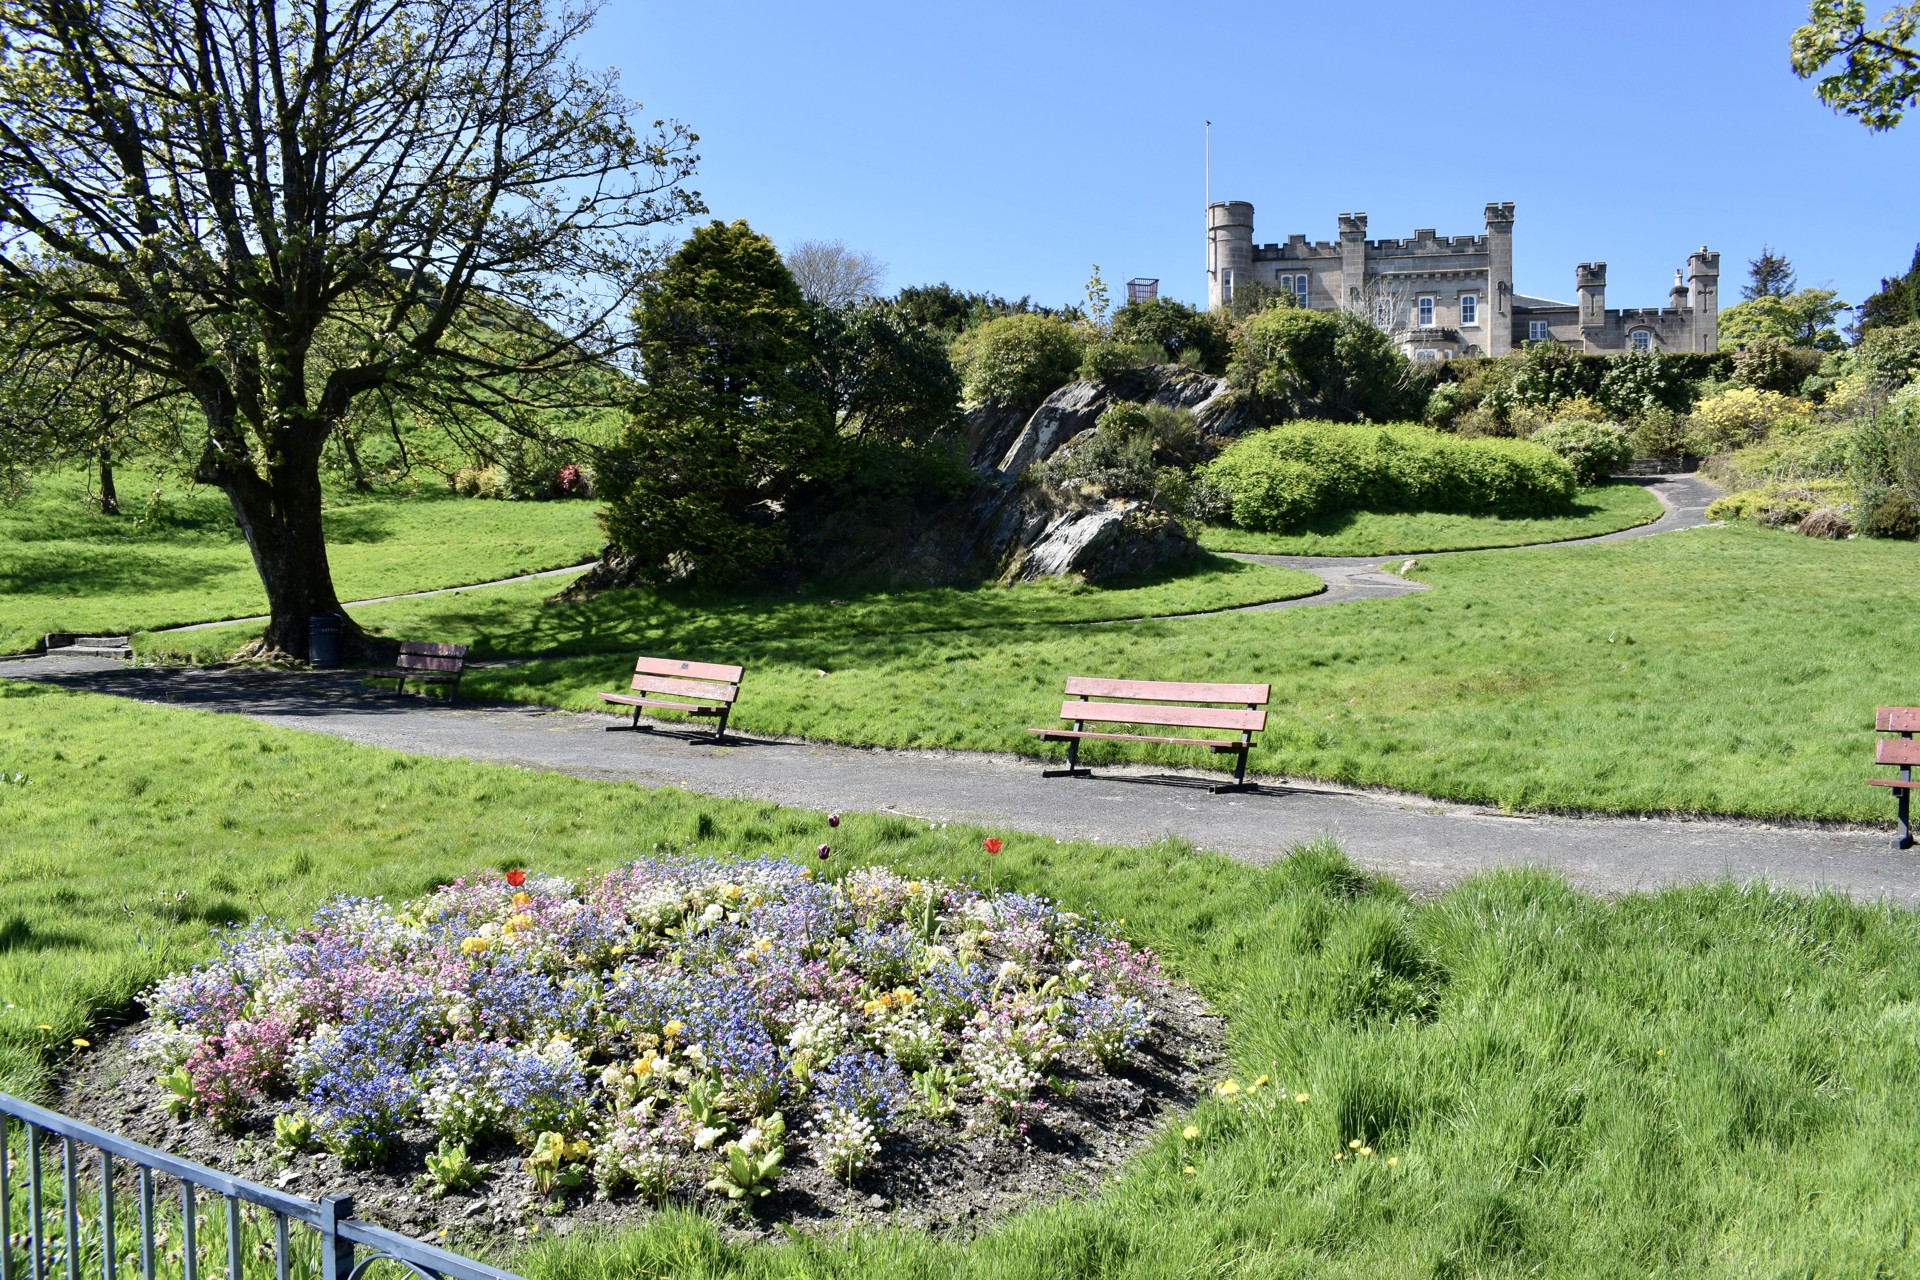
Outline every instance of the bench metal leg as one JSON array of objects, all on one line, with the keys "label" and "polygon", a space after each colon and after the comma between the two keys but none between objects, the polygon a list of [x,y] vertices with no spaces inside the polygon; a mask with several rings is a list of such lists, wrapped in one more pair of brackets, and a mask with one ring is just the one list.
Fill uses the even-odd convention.
[{"label": "bench metal leg", "polygon": [[1245,776],[1247,764],[1248,752],[1243,750],[1237,753],[1238,757],[1233,783],[1215,785],[1208,788],[1212,793],[1216,794],[1252,790],[1251,785],[1246,783]]},{"label": "bench metal leg", "polygon": [[[1062,770],[1042,770],[1042,778],[1061,777],[1078,777],[1089,778],[1093,776],[1091,770],[1078,767],[1077,761],[1080,739],[1070,739],[1067,754],[1067,768]],[[1076,722],[1075,729],[1079,729],[1080,725]]]},{"label": "bench metal leg", "polygon": [[[1895,790],[1897,814],[1897,830],[1892,840],[1892,848],[1897,852],[1913,847],[1915,842],[1912,833],[1909,818],[1911,790],[1903,787]],[[1901,768],[1902,781],[1911,780],[1911,768]]]},{"label": "bench metal leg", "polygon": [[626,726],[614,725],[604,727],[609,732],[626,732],[630,731],[643,732],[652,732],[651,724],[642,726],[640,716],[640,708],[636,706],[633,710],[631,723]]},{"label": "bench metal leg", "polygon": [[725,736],[727,723],[730,714],[730,706],[726,706],[721,712],[711,740],[716,744],[726,742]]}]

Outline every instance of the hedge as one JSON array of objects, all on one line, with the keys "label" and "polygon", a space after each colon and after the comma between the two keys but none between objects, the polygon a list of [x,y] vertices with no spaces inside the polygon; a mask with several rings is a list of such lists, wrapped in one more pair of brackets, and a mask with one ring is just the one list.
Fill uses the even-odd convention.
[{"label": "hedge", "polygon": [[1309,422],[1274,427],[1239,439],[1204,469],[1205,477],[1230,495],[1233,521],[1244,528],[1274,532],[1294,527],[1316,516],[1336,511],[1431,511],[1518,516],[1555,514],[1569,509],[1577,489],[1574,468],[1551,450],[1529,442],[1496,438],[1465,439],[1415,425],[1372,426]]}]

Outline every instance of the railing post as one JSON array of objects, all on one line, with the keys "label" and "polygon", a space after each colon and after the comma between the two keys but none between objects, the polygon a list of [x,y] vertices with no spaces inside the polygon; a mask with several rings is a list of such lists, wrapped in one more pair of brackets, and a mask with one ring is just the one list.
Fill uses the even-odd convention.
[{"label": "railing post", "polygon": [[319,1199],[321,1220],[319,1226],[321,1250],[321,1280],[349,1280],[353,1273],[355,1249],[353,1243],[339,1235],[339,1224],[352,1216],[353,1204],[351,1196],[330,1196]]}]

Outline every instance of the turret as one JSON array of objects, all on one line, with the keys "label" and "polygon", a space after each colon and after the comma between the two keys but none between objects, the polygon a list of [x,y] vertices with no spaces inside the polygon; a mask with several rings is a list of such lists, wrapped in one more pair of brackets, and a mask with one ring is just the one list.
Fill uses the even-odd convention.
[{"label": "turret", "polygon": [[1578,298],[1579,318],[1584,344],[1588,350],[1592,350],[1605,323],[1606,262],[1580,263],[1576,268],[1576,283]]},{"label": "turret", "polygon": [[1674,273],[1674,281],[1670,291],[1669,306],[1676,310],[1682,309],[1689,305],[1689,291],[1680,269],[1676,269]]},{"label": "turret", "polygon": [[1689,301],[1693,309],[1692,322],[1693,350],[1711,353],[1719,350],[1718,321],[1718,296],[1719,254],[1704,246],[1688,258]]},{"label": "turret", "polygon": [[1342,293],[1345,309],[1356,309],[1365,305],[1366,247],[1368,216],[1365,212],[1349,213],[1338,214],[1338,236],[1342,258]]},{"label": "turret", "polygon": [[1513,290],[1513,244],[1514,202],[1491,202],[1485,205],[1485,220],[1488,248],[1488,277],[1484,305],[1490,309],[1487,325],[1488,342],[1485,350],[1490,357],[1504,355],[1511,349],[1513,328],[1511,295]]},{"label": "turret", "polygon": [[1235,288],[1252,281],[1254,207],[1249,201],[1214,202],[1207,209],[1208,261],[1208,304],[1210,309],[1220,309],[1230,301]]}]

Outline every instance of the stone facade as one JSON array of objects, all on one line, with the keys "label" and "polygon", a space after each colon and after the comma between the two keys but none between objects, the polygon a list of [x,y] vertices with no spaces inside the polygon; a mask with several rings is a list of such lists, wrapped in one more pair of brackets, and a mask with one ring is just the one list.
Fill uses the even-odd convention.
[{"label": "stone facade", "polygon": [[1513,203],[1487,203],[1483,235],[1443,236],[1424,228],[1403,240],[1368,240],[1366,213],[1340,213],[1336,241],[1311,241],[1297,233],[1283,243],[1255,244],[1252,205],[1244,201],[1212,203],[1207,210],[1209,308],[1226,306],[1236,287],[1254,282],[1286,292],[1313,310],[1351,309],[1370,316],[1416,360],[1503,354],[1528,341],[1551,340],[1582,351],[1606,354],[1641,349],[1672,352],[1718,351],[1718,253],[1703,247],[1689,257],[1685,275],[1677,269],[1666,307],[1609,310],[1605,305],[1606,263],[1579,263],[1575,273],[1576,302],[1566,303],[1516,294],[1513,287]]}]

